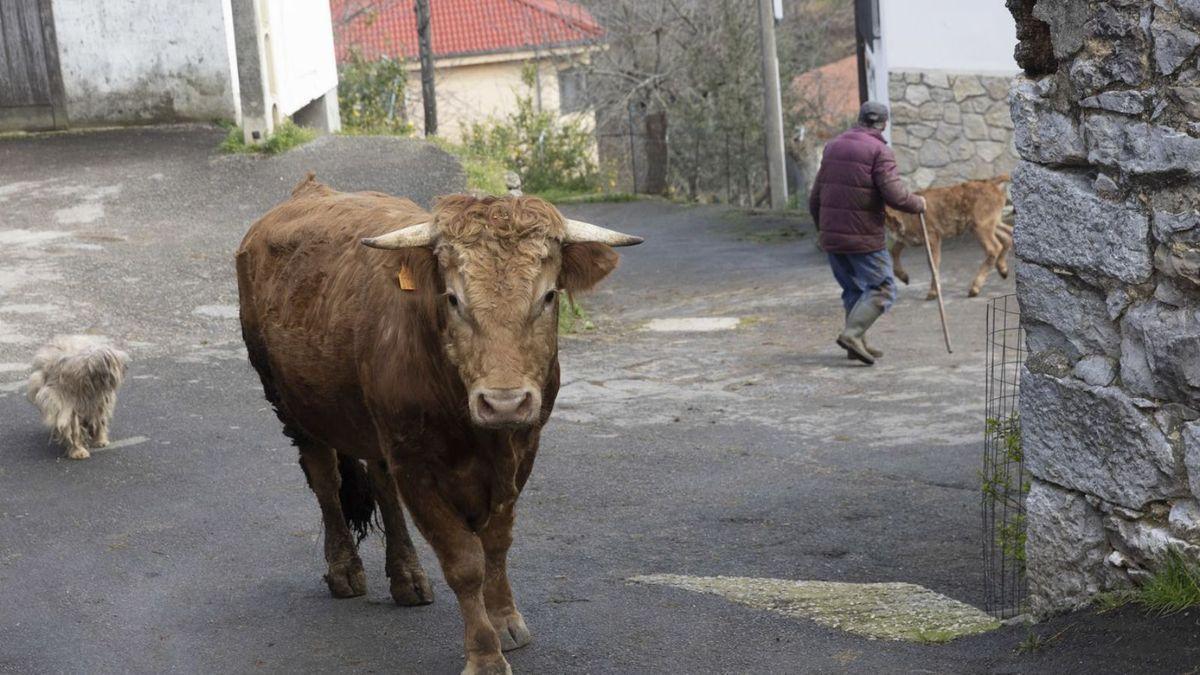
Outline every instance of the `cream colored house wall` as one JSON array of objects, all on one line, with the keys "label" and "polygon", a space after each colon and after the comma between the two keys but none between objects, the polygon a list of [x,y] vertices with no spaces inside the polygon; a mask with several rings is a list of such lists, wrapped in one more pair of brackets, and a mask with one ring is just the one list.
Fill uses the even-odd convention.
[{"label": "cream colored house wall", "polygon": [[[458,143],[472,123],[485,121],[490,118],[503,118],[517,110],[517,97],[525,94],[526,88],[521,78],[527,59],[494,61],[478,63],[465,59],[439,63],[435,71],[438,112],[439,136]],[[557,72],[572,65],[571,60],[544,58],[539,63],[539,79],[540,105],[543,110],[558,110],[560,99]],[[419,67],[411,64],[406,98],[409,118],[419,131],[424,129]],[[586,121],[590,122],[594,116],[586,112]],[[535,106],[539,100],[535,94]]]}]

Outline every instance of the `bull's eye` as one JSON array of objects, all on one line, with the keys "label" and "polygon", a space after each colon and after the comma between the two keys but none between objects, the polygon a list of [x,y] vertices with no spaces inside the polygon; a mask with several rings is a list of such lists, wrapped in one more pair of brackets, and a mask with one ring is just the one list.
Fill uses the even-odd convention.
[{"label": "bull's eye", "polygon": [[558,290],[553,290],[548,291],[544,297],[544,300],[547,305],[551,304],[557,299],[558,295]]},{"label": "bull's eye", "polygon": [[459,304],[459,299],[454,293],[450,292],[451,293],[447,293],[447,301],[450,306],[454,308],[458,308]]}]

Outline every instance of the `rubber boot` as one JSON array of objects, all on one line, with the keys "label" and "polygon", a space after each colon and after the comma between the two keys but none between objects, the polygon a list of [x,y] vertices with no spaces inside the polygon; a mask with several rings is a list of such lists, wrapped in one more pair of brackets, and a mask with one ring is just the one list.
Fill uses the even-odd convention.
[{"label": "rubber boot", "polygon": [[868,365],[874,365],[875,358],[868,350],[864,340],[865,333],[883,313],[883,308],[869,298],[863,298],[853,307],[846,320],[846,326],[843,332],[837,337],[837,344],[858,360]]},{"label": "rubber boot", "polygon": [[[884,354],[883,351],[873,347],[867,343],[864,334],[863,343],[868,353],[870,353],[873,358],[878,359],[882,358]],[[857,360],[857,357],[847,350],[847,359],[853,360]]]}]

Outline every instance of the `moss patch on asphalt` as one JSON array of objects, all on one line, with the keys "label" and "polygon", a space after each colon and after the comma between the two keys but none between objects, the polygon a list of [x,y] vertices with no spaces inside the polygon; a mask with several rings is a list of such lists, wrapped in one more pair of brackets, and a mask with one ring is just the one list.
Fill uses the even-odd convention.
[{"label": "moss patch on asphalt", "polygon": [[698,577],[664,574],[631,577],[634,583],[672,586],[696,592],[717,595],[737,603],[794,617],[812,620],[819,624],[868,638],[923,643],[943,643],[960,637],[982,633],[1000,627],[998,621],[980,610],[917,585],[905,583],[869,583],[865,584],[738,577]]}]

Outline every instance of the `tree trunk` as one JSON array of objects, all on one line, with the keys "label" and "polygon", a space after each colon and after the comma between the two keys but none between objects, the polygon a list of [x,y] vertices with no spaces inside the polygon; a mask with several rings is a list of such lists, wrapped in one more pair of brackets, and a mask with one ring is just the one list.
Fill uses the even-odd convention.
[{"label": "tree trunk", "polygon": [[424,130],[425,136],[436,136],[438,127],[433,61],[429,0],[415,0],[414,10],[416,15],[419,43],[419,54],[421,73],[423,106],[424,110]]},{"label": "tree trunk", "polygon": [[657,112],[646,115],[644,121],[646,133],[645,145],[646,165],[646,179],[643,191],[648,194],[665,194],[668,186],[667,176],[668,171],[667,124],[667,116],[665,112]]}]

